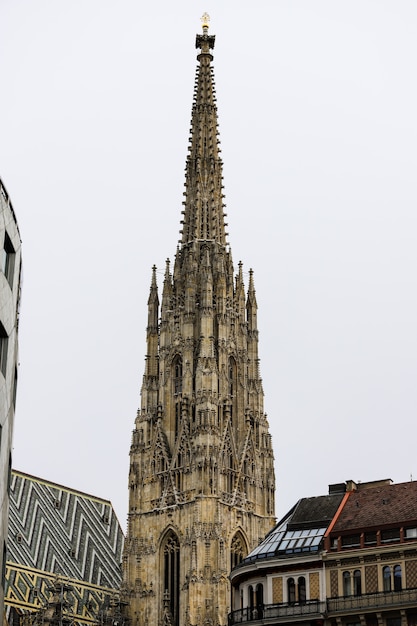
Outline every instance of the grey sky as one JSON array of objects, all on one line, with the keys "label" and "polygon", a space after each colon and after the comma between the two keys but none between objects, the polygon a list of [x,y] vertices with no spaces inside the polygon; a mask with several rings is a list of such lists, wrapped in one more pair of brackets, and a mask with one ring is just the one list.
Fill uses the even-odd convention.
[{"label": "grey sky", "polygon": [[24,276],[20,336],[20,364],[13,467],[111,500],[124,527],[127,509],[128,453],[144,367],[146,310],[152,264],[157,264],[160,287],[166,257],[174,258],[178,236],[196,59],[194,40],[204,10],[211,15],[211,33],[217,35],[214,56],[230,240],[235,264],[242,259],[245,272],[253,267],[259,308],[261,370],[277,465],[277,516],[282,515],[299,497],[326,493],[328,483],[351,479],[363,481],[389,477],[397,482],[417,478],[416,439],[417,387],[417,82],[417,3],[413,0],[259,0],[219,0],[139,3],[133,0],[2,0],[0,8],[1,38],[0,171],[18,217],[23,244]]}]

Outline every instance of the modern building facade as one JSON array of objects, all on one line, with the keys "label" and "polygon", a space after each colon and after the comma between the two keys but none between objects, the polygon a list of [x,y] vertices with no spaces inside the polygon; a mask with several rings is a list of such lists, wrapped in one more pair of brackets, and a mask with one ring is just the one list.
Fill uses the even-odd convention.
[{"label": "modern building facade", "polygon": [[119,523],[110,502],[49,481],[12,470],[11,481],[8,550],[6,573],[6,615],[11,626],[21,623],[20,618],[28,624],[63,623],[86,625],[106,621],[106,611],[117,608],[121,578],[121,564],[124,537]]},{"label": "modern building facade", "polygon": [[128,529],[124,555],[124,592],[132,625],[199,626],[203,624],[222,625],[226,623],[231,601],[229,572],[264,536],[274,523],[274,478],[273,455],[259,368],[257,310],[253,272],[249,271],[247,292],[244,283],[243,265],[239,263],[236,276],[226,232],[222,168],[219,145],[217,110],[212,62],[215,37],[208,34],[207,16],[203,16],[203,33],[195,39],[199,50],[186,171],[181,237],[173,266],[167,261],[160,305],[155,266],[152,273],[148,303],[147,354],[141,393],[141,405],[135,422],[130,455]]},{"label": "modern building facade", "polygon": [[10,475],[12,464],[11,451],[17,387],[18,329],[21,269],[21,243],[18,225],[10,198],[3,183],[0,178],[0,235],[1,257],[0,286],[0,568],[1,575],[0,584],[0,615],[3,615],[4,601],[5,570],[6,562]]},{"label": "modern building facade", "polygon": [[388,479],[369,483],[349,482],[330,486],[329,496],[302,499],[245,560],[231,574],[234,597],[233,611],[229,615],[229,626],[239,623],[296,624],[334,626],[414,626],[417,622],[417,482],[393,484]]}]

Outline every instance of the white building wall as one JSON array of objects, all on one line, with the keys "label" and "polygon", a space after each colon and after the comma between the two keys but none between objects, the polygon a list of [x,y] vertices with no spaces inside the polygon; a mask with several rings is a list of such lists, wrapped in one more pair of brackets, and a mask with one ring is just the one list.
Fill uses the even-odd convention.
[{"label": "white building wall", "polygon": [[13,427],[15,407],[17,378],[17,350],[18,316],[20,293],[21,261],[21,244],[19,230],[13,208],[4,185],[0,178],[0,615],[3,616],[4,600],[4,582],[9,501],[9,492]]}]

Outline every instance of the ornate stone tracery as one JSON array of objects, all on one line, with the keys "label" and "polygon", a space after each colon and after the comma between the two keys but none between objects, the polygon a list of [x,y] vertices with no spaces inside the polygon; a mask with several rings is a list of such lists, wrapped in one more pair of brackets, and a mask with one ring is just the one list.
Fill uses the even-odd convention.
[{"label": "ornate stone tracery", "polygon": [[[141,405],[132,439],[129,481],[129,523],[124,560],[131,618],[139,623],[200,626],[207,624],[226,625],[230,604],[228,574],[232,565],[238,563],[274,523],[274,480],[273,457],[266,416],[263,411],[263,390],[259,370],[256,298],[252,270],[246,293],[241,262],[235,277],[230,247],[227,242],[220,152],[218,144],[217,113],[211,52],[215,39],[206,32],[196,38],[200,50],[192,112],[190,147],[187,159],[182,232],[173,268],[167,260],[160,304],[154,266],[148,303],[147,354],[141,393]],[[140,587],[130,576],[138,570],[132,560],[140,554]]]}]

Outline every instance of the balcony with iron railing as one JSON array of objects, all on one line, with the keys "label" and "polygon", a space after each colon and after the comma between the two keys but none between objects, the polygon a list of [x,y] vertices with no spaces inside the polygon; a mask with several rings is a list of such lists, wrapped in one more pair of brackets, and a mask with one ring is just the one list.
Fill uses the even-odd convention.
[{"label": "balcony with iron railing", "polygon": [[233,626],[242,623],[261,622],[265,623],[273,621],[274,623],[297,622],[318,620],[343,614],[351,614],[366,613],[377,611],[413,608],[417,608],[417,589],[406,589],[406,590],[386,592],[331,598],[326,601],[310,601],[303,603],[286,603],[263,605],[256,607],[237,610],[229,614],[229,626]]},{"label": "balcony with iron railing", "polygon": [[400,608],[405,608],[413,606],[417,607],[417,589],[403,589],[405,590],[380,592],[369,594],[331,598],[327,600],[327,613],[332,615],[342,613],[367,612],[377,610],[382,610],[386,607],[391,609]]},{"label": "balcony with iron railing", "polygon": [[326,603],[318,601],[309,601],[304,603],[278,604],[261,605],[257,607],[249,607],[234,611],[229,614],[229,626],[237,624],[259,621],[268,622],[272,620],[277,623],[282,622],[286,622],[290,617],[292,621],[312,620],[321,618],[326,610]]}]

